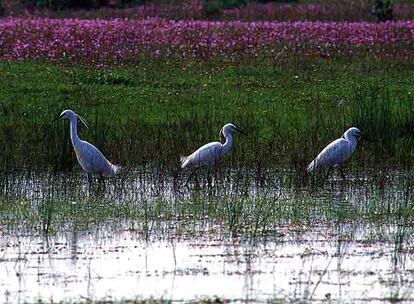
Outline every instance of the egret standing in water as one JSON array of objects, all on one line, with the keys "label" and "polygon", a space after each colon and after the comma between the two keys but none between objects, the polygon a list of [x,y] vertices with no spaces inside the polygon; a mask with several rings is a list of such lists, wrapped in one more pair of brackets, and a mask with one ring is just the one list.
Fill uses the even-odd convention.
[{"label": "egret standing in water", "polygon": [[78,161],[81,166],[83,170],[87,172],[89,180],[91,180],[90,174],[98,174],[101,178],[105,176],[113,176],[119,171],[120,167],[112,164],[107,159],[96,147],[89,143],[80,139],[77,132],[77,123],[78,119],[88,128],[86,121],[80,116],[71,110],[66,110],[61,113],[59,117],[54,120],[55,121],[59,119],[69,119],[70,123],[70,135],[73,147],[75,151]]},{"label": "egret standing in water", "polygon": [[360,130],[355,127],[351,127],[343,134],[341,138],[337,139],[324,148],[318,155],[309,165],[307,169],[308,172],[313,172],[317,170],[322,167],[328,167],[328,176],[332,167],[338,167],[340,171],[342,178],[345,178],[341,168],[342,163],[349,159],[355,150],[358,142],[362,134]]},{"label": "egret standing in water", "polygon": [[225,143],[217,142],[212,142],[204,145],[190,155],[189,156],[181,157],[181,168],[195,168],[194,170],[188,178],[186,184],[199,168],[203,166],[211,166],[217,164],[230,150],[232,146],[233,142],[233,137],[232,133],[236,131],[245,134],[242,130],[233,124],[227,123],[220,131],[220,140],[225,139]]}]

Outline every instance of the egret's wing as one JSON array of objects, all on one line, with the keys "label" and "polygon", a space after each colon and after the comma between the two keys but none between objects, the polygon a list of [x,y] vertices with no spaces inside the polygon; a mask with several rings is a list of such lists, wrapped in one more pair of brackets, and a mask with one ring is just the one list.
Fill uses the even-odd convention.
[{"label": "egret's wing", "polygon": [[222,144],[218,142],[211,142],[201,147],[190,155],[185,157],[181,157],[181,168],[190,167],[200,167],[200,166],[213,164],[220,159],[220,152],[222,148]]},{"label": "egret's wing", "polygon": [[89,173],[99,174],[105,176],[113,176],[119,171],[120,167],[114,165],[110,162],[107,159],[98,148],[86,141],[81,141],[81,145],[80,150],[76,153],[79,161],[83,169]]},{"label": "egret's wing", "polygon": [[312,172],[320,167],[327,166],[333,166],[341,163],[346,160],[351,156],[352,152],[351,146],[347,140],[341,138],[332,142],[321,151],[318,155],[309,165],[307,171]]}]

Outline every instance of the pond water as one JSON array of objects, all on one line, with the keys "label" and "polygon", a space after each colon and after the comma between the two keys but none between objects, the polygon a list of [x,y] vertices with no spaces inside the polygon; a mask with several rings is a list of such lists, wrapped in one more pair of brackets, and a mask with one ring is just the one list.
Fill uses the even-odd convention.
[{"label": "pond water", "polygon": [[[411,180],[406,173],[393,172],[385,182],[371,179],[368,175],[352,176],[346,183],[334,177],[315,188],[309,185],[294,187],[288,181],[290,173],[280,174],[281,178],[267,186],[260,187],[253,180],[244,187],[233,184],[231,190],[226,189],[235,179],[213,179],[213,185],[199,190],[188,189],[176,193],[173,177],[165,178],[163,182],[153,183],[158,178],[134,177],[107,184],[98,197],[89,188],[83,175],[15,174],[3,179],[0,251],[0,303],[31,303],[40,300],[47,302],[100,300],[145,299],[151,298],[178,301],[184,301],[218,297],[232,301],[265,302],[272,300],[283,303],[305,300],[312,302],[329,301],[351,303],[362,301],[381,302],[402,300],[414,302],[414,248],[412,244],[411,195]],[[270,201],[259,211],[246,204],[237,211],[242,215],[235,230],[232,212],[220,211],[226,196],[231,203],[243,196],[263,199],[250,201],[257,209],[258,201]],[[242,226],[250,225],[250,214],[255,219],[276,204],[278,210],[269,212],[270,222],[264,224],[254,233]],[[50,229],[42,229],[32,223],[42,221],[44,202],[55,198],[60,202],[50,210]],[[158,204],[161,196],[163,205],[132,216],[118,211],[130,205],[129,211],[142,207],[143,200],[147,206]],[[98,201],[99,208],[92,204],[84,210],[92,209],[93,213],[105,214],[90,218],[84,223],[86,218],[74,211],[84,205],[88,205],[88,201]],[[20,201],[28,202],[16,208]],[[132,192],[124,189],[141,189]]]}]

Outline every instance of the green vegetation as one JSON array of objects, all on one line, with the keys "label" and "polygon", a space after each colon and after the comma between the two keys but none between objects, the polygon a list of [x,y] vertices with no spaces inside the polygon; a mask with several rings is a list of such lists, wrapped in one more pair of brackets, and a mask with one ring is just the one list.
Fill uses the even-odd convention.
[{"label": "green vegetation", "polygon": [[[282,237],[280,227],[291,225],[295,227],[322,225],[330,226],[339,223],[366,226],[372,225],[380,227],[385,223],[400,225],[402,230],[395,233],[404,234],[404,229],[413,226],[414,206],[410,203],[413,198],[413,180],[408,173],[379,178],[374,174],[359,178],[326,181],[322,184],[314,183],[305,188],[295,187],[294,178],[289,172],[267,175],[267,182],[260,185],[257,171],[248,173],[248,169],[235,171],[219,170],[214,177],[214,184],[208,187],[205,178],[201,179],[204,191],[198,191],[184,187],[173,188],[180,182],[180,175],[174,180],[169,180],[165,173],[141,168],[132,174],[107,181],[107,191],[85,190],[86,177],[77,175],[33,174],[9,175],[8,180],[1,180],[4,189],[0,194],[0,225],[6,229],[19,232],[31,231],[48,235],[56,235],[72,226],[75,230],[86,231],[95,227],[104,227],[108,230],[118,231],[124,229],[136,231],[141,237],[169,238],[172,234],[181,237],[194,237],[213,234],[223,237],[231,236],[254,240],[264,237]],[[383,237],[380,232],[374,239]]]},{"label": "green vegetation", "polygon": [[[412,63],[389,63],[381,61],[353,62],[341,60],[298,60],[271,65],[233,64],[184,64],[153,61],[123,68],[105,69],[53,65],[39,62],[0,63],[0,146],[0,225],[5,236],[40,235],[48,239],[73,231],[89,232],[95,229],[116,236],[126,231],[149,242],[163,240],[223,241],[234,240],[254,245],[273,241],[282,246],[284,242],[312,242],[319,234],[312,229],[318,227],[338,245],[363,244],[374,242],[393,245],[393,260],[409,251],[414,217],[413,180],[409,170],[413,163],[413,104],[414,76]],[[89,188],[75,157],[70,141],[67,121],[49,122],[67,108],[75,110],[90,122],[89,130],[79,125],[81,137],[97,145],[113,162],[127,167],[123,173],[107,181],[104,192],[96,183]],[[218,138],[219,129],[228,121],[239,124],[249,135],[237,136],[234,149],[219,170],[206,170],[197,177],[203,190],[198,192],[192,180],[189,189],[182,186],[188,174],[178,167],[179,156],[190,152],[204,143]],[[350,164],[358,168],[344,180],[338,180],[335,175],[327,180],[322,175],[304,179],[306,165],[324,146],[351,125],[359,126],[365,136]],[[137,299],[102,303],[166,303],[169,299]],[[227,299],[201,298],[190,303],[225,303]],[[41,254],[49,254],[55,247],[50,247]],[[284,303],[283,299],[275,298],[272,303]],[[101,303],[92,300],[85,299],[84,303]],[[386,300],[402,298],[392,295]],[[302,255],[313,254],[311,249]]]},{"label": "green vegetation", "polygon": [[374,0],[373,14],[375,15],[378,20],[382,22],[387,21],[393,20],[393,12],[394,0]]},{"label": "green vegetation", "polygon": [[64,67],[33,62],[0,64],[1,87],[0,92],[0,144],[2,148],[0,163],[2,168],[18,168],[67,170],[78,166],[71,146],[67,121],[49,123],[65,109],[71,108],[86,118],[90,125],[90,129],[79,126],[81,138],[94,143],[115,163],[130,166],[150,164],[177,167],[180,155],[186,155],[208,141],[217,140],[220,128],[227,122],[234,122],[247,131],[249,136],[237,136],[234,151],[226,158],[226,164],[289,166],[299,172],[303,171],[306,165],[327,143],[341,135],[351,125],[361,128],[365,136],[353,160],[365,165],[387,166],[404,166],[413,164],[414,125],[414,76],[412,63],[354,62],[314,60],[269,66],[219,64],[206,66],[147,62],[136,66],[104,70],[75,67]]}]

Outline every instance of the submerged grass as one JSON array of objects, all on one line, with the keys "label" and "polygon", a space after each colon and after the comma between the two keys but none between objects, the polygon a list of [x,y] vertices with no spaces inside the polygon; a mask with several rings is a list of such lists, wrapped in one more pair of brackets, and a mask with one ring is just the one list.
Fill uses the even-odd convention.
[{"label": "submerged grass", "polygon": [[366,138],[360,145],[354,159],[360,165],[410,166],[413,162],[413,108],[414,76],[412,63],[358,62],[322,60],[295,61],[274,66],[256,66],[248,63],[235,65],[220,63],[203,66],[196,63],[179,64],[153,61],[121,69],[101,70],[77,67],[65,67],[32,62],[18,63],[0,62],[0,143],[2,150],[0,161],[2,169],[8,172],[13,169],[40,170],[49,169],[67,171],[78,167],[70,142],[67,122],[50,123],[63,109],[70,108],[84,116],[91,125],[90,129],[79,128],[81,137],[95,144],[115,163],[130,166],[153,164],[171,168],[177,166],[180,155],[187,154],[206,142],[218,139],[218,132],[222,125],[230,121],[238,124],[250,134],[246,137],[237,136],[234,150],[226,160],[227,164],[260,167],[285,165],[294,168],[301,176],[307,163],[330,141],[338,137],[351,125],[361,128]]},{"label": "submerged grass", "polygon": [[[283,227],[287,226],[299,230],[321,225],[335,227],[338,223],[364,227],[368,225],[397,227],[394,239],[385,241],[399,242],[399,235],[404,240],[413,223],[414,208],[411,203],[413,199],[413,179],[406,173],[387,180],[380,187],[366,176],[352,177],[351,181],[332,180],[321,189],[289,187],[289,180],[295,174],[285,172],[271,178],[281,178],[277,191],[273,184],[262,186],[255,186],[250,183],[245,183],[250,177],[228,180],[230,175],[213,177],[211,186],[206,186],[201,192],[190,189],[174,189],[172,181],[153,183],[158,178],[149,176],[144,173],[132,175],[121,182],[107,183],[105,192],[95,192],[80,181],[78,176],[48,174],[41,178],[33,175],[29,182],[25,182],[21,175],[17,175],[7,182],[15,188],[0,193],[0,224],[3,229],[20,232],[31,231],[48,235],[55,235],[70,228],[83,231],[102,225],[107,231],[124,229],[136,231],[142,238],[189,238],[203,236],[232,237],[255,241],[265,238],[283,237]],[[380,230],[375,239],[385,237]]]}]

